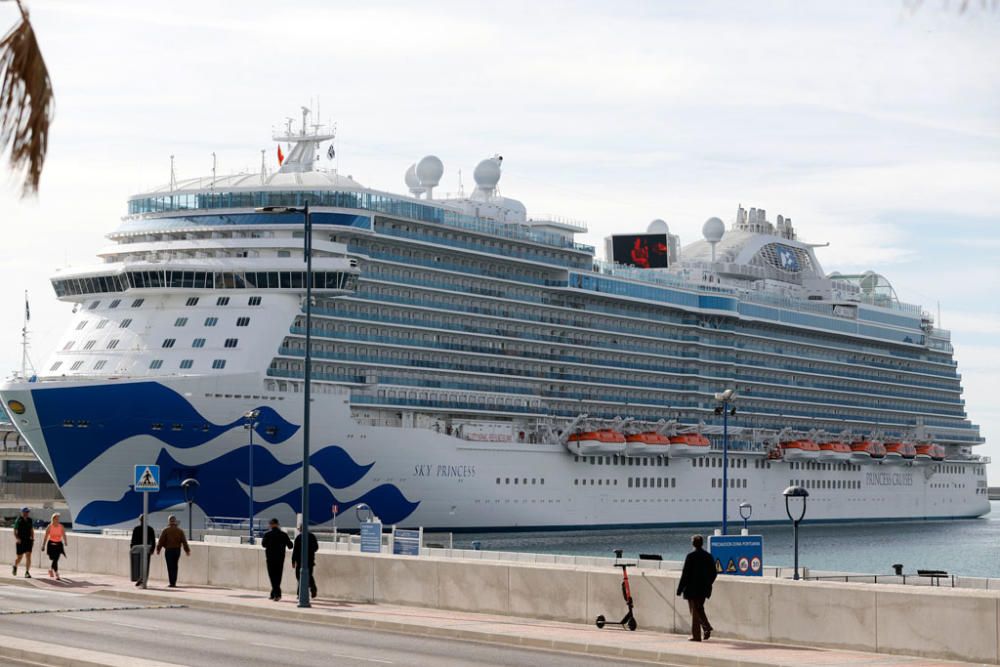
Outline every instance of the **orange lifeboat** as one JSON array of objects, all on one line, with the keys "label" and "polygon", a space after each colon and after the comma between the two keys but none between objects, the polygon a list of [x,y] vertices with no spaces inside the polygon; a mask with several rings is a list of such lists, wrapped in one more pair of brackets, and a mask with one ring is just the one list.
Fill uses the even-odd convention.
[{"label": "orange lifeboat", "polygon": [[630,456],[648,456],[669,455],[670,438],[654,431],[647,431],[626,436],[625,453]]},{"label": "orange lifeboat", "polygon": [[815,442],[808,439],[801,439],[799,440],[793,440],[780,443],[780,446],[783,452],[783,458],[788,461],[813,460],[817,459],[820,455],[820,446]]},{"label": "orange lifeboat", "polygon": [[829,461],[848,461],[851,457],[851,447],[845,443],[841,442],[826,442],[819,445],[820,450],[819,455],[820,460]]},{"label": "orange lifeboat", "polygon": [[669,436],[669,456],[672,458],[697,458],[708,454],[710,449],[710,442],[707,437],[698,433],[685,433]]},{"label": "orange lifeboat", "polygon": [[919,444],[915,446],[915,455],[913,461],[914,465],[929,465],[933,460],[933,451],[936,445],[928,443],[924,444]]},{"label": "orange lifeboat", "polygon": [[611,429],[601,429],[594,431],[583,431],[572,434],[567,440],[566,445],[570,452],[580,455],[611,454],[618,454],[624,451],[626,441],[623,435]]},{"label": "orange lifeboat", "polygon": [[945,449],[942,445],[932,444],[931,456],[932,460],[936,462],[944,460],[946,455]]},{"label": "orange lifeboat", "polygon": [[883,459],[885,455],[885,449],[880,443],[869,440],[863,440],[851,444],[851,460],[857,463],[871,463]]},{"label": "orange lifeboat", "polygon": [[900,465],[915,458],[916,452],[914,445],[911,443],[899,441],[885,443],[885,448],[886,452],[884,462],[893,465]]}]

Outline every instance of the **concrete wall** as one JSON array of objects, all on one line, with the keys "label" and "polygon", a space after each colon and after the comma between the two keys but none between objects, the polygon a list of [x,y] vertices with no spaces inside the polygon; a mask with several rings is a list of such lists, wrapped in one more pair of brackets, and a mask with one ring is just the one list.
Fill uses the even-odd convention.
[{"label": "concrete wall", "polygon": [[[1000,664],[1000,591],[826,582],[801,582],[771,578],[750,579],[721,577],[706,608],[719,637],[819,646]],[[549,563],[526,563],[488,558],[399,557],[323,550],[317,555],[316,582],[323,596],[347,601],[398,604],[589,623],[601,614],[614,621],[625,613],[620,570],[555,558]],[[180,585],[215,585],[263,591],[270,589],[260,546],[192,543],[192,557],[181,557]],[[678,572],[653,568],[637,568],[629,571],[639,628],[682,633],[690,631],[690,617],[685,601],[675,596]],[[69,578],[78,573],[128,575],[128,541],[119,537],[70,534],[63,570]],[[10,563],[14,554],[13,534],[8,529],[0,531],[0,559]],[[294,595],[295,582],[289,559],[282,587],[286,595]],[[163,558],[153,557],[151,581],[165,580]],[[48,568],[36,542],[34,570],[41,575]]]}]

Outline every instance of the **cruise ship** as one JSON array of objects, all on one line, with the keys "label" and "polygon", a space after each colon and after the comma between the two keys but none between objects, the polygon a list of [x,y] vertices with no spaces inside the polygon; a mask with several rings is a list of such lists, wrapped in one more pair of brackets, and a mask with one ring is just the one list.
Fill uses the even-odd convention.
[{"label": "cruise ship", "polygon": [[[749,502],[756,522],[786,520],[783,488],[798,484],[808,489],[810,521],[913,520],[976,517],[989,511],[983,439],[966,413],[950,336],[921,308],[900,301],[887,278],[873,271],[850,276],[824,272],[813,244],[801,241],[791,219],[740,206],[730,223],[710,217],[700,238],[684,246],[661,219],[606,239],[605,258],[577,239],[587,227],[569,220],[530,217],[523,203],[500,193],[503,158],[485,158],[474,169],[475,191],[441,197],[442,160],[427,155],[405,170],[406,195],[376,190],[323,165],[334,135],[303,119],[273,136],[282,158],[279,169],[178,180],[129,198],[127,212],[93,265],[61,270],[51,279],[56,298],[73,306],[67,332],[35,374],[16,375],[0,386],[0,396],[15,426],[59,486],[80,529],[130,526],[141,511],[141,497],[132,488],[134,465],[159,464],[162,489],[149,498],[156,522],[185,505],[181,481],[196,478],[195,520],[248,517],[293,521],[301,506],[307,281],[312,280],[310,523],[355,527],[365,505],[385,523],[448,530],[521,530],[716,524],[721,517],[724,479],[730,518]],[[311,217],[312,274],[306,272],[305,206]]]}]

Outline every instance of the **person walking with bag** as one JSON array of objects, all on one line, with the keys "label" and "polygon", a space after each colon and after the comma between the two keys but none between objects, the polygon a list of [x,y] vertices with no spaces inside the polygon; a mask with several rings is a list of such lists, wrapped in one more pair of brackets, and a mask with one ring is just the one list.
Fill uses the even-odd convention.
[{"label": "person walking with bag", "polygon": [[271,585],[270,600],[277,601],[281,600],[281,586],[286,549],[293,548],[293,543],[286,532],[280,528],[278,519],[273,517],[270,521],[270,530],[263,536],[261,544],[265,551],[267,571]]},{"label": "person walking with bag", "polygon": [[692,636],[689,641],[702,641],[702,630],[706,641],[710,638],[713,628],[707,618],[704,608],[705,601],[711,597],[713,584],[717,576],[714,560],[710,554],[703,550],[703,536],[696,535],[692,537],[693,549],[686,557],[677,590],[677,594],[687,600],[692,618]]},{"label": "person walking with bag", "polygon": [[[146,558],[146,575],[148,580],[150,565],[153,549],[156,543],[156,538],[155,531],[146,518],[146,536],[145,545],[147,549],[145,554]],[[141,514],[138,519],[139,523],[133,528],[130,544],[130,549],[139,546],[143,546],[142,531],[142,527],[144,518]],[[138,587],[145,583],[140,579],[134,585]]]},{"label": "person walking with bag", "polygon": [[172,514],[168,519],[168,526],[162,530],[156,549],[156,555],[160,554],[162,549],[165,553],[165,560],[168,573],[169,587],[176,587],[179,561],[182,547],[188,557],[191,553],[184,531],[178,526],[176,517]]},{"label": "person walking with bag", "polygon": [[17,569],[23,557],[25,561],[25,578],[31,578],[30,571],[34,539],[34,527],[33,522],[30,516],[30,508],[23,507],[20,514],[15,520],[13,524],[13,530],[15,535],[16,549],[16,557],[13,566],[13,575],[17,576]]},{"label": "person walking with bag", "polygon": [[58,562],[61,557],[66,554],[65,547],[67,540],[65,528],[60,522],[60,513],[53,513],[44,533],[42,548],[46,553],[51,562],[50,568],[48,572],[49,576],[61,581],[58,569]]}]

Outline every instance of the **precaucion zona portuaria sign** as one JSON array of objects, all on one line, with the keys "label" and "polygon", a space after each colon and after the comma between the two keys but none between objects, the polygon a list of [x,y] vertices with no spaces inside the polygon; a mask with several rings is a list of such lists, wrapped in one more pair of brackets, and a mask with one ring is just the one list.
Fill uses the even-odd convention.
[{"label": "precaucion zona portuaria sign", "polygon": [[741,576],[763,576],[763,541],[760,535],[713,535],[708,537],[708,548],[715,562],[717,573],[726,574]]}]

